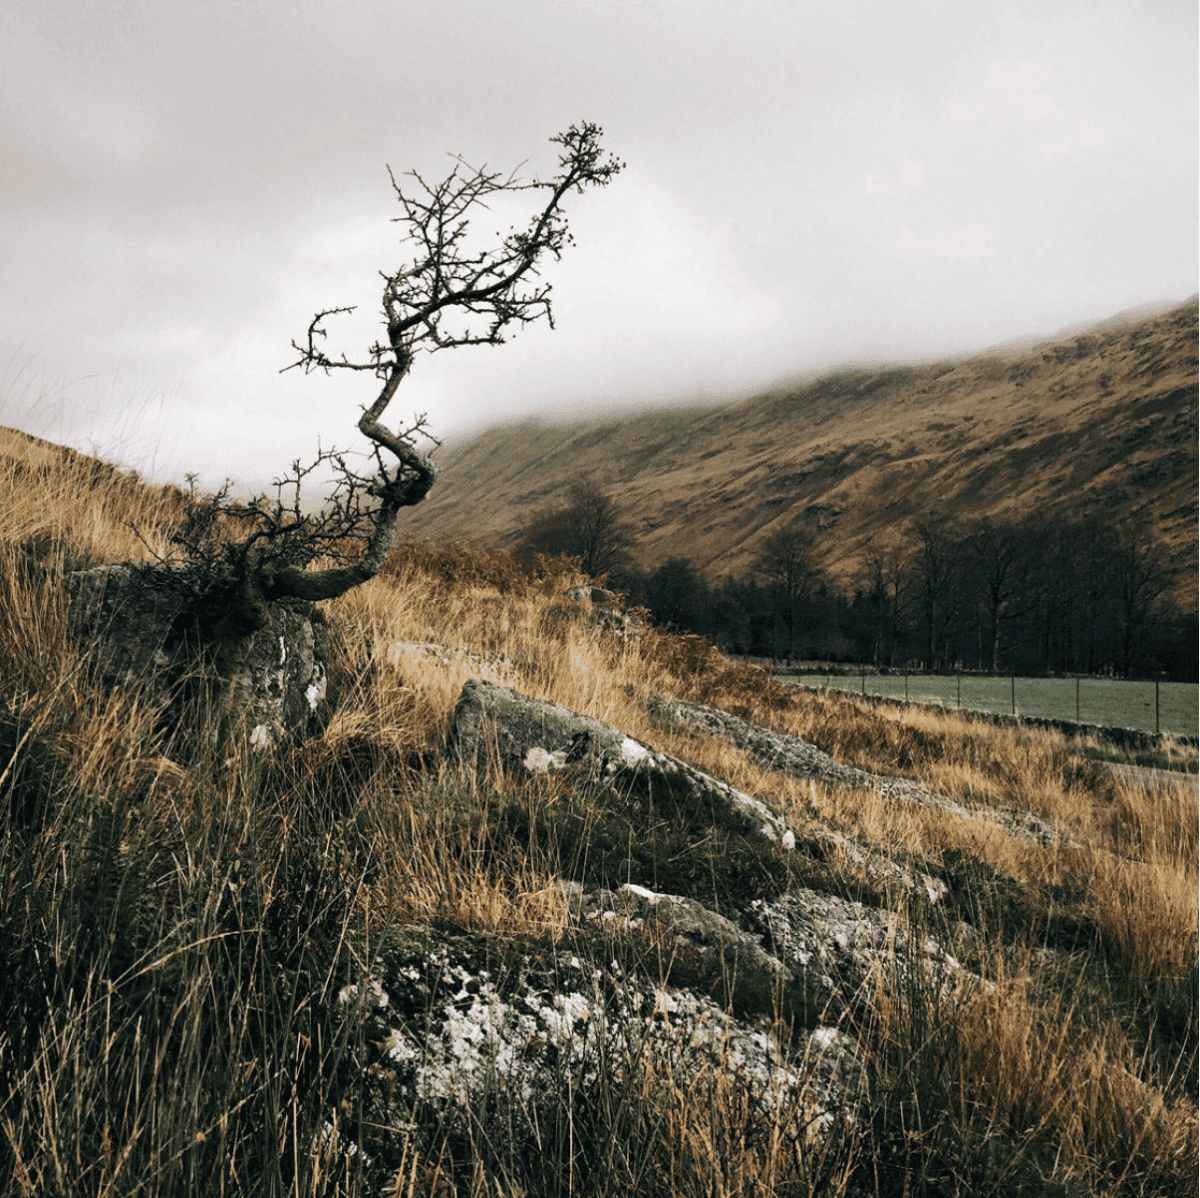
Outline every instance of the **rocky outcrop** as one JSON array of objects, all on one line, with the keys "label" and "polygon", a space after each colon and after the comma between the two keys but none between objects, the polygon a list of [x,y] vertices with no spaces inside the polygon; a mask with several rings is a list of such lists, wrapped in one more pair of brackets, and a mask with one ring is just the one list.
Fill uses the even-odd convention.
[{"label": "rocky outcrop", "polygon": [[656,714],[681,724],[696,732],[725,739],[745,750],[752,761],[761,768],[799,778],[809,778],[836,786],[871,789],[889,798],[919,807],[931,808],[962,818],[984,819],[1001,825],[1014,838],[1030,843],[1049,845],[1068,843],[1057,829],[1029,813],[1011,813],[989,808],[968,809],[950,799],[906,779],[876,774],[840,763],[814,745],[801,738],[761,728],[723,711],[701,705],[658,700],[653,708]]},{"label": "rocky outcrop", "polygon": [[942,880],[921,871],[899,863],[884,855],[863,847],[850,837],[822,828],[807,830],[806,835],[810,841],[841,857],[849,867],[861,872],[874,886],[882,890],[894,890],[922,894],[934,905],[945,897],[948,888]]},{"label": "rocky outcrop", "polygon": [[461,763],[475,769],[492,763],[534,774],[566,772],[616,788],[648,794],[656,804],[689,817],[757,835],[787,848],[795,845],[795,836],[783,820],[763,803],[687,763],[634,740],[609,725],[548,702],[532,699],[507,688],[471,678],[465,685],[455,709],[450,740],[451,754]]},{"label": "rocky outcrop", "polygon": [[[212,676],[211,645],[207,642],[204,613],[198,610],[196,592],[186,571],[160,565],[117,564],[69,573],[63,579],[69,600],[71,632],[81,647],[91,652],[97,674],[107,686],[145,686],[155,699],[163,703],[174,722]],[[308,734],[322,726],[328,715],[326,659],[328,654],[326,625],[311,604],[285,599],[267,607],[265,626],[246,639],[231,676],[219,681],[231,717],[247,726],[253,747],[266,748],[287,736]]]},{"label": "rocky outcrop", "polygon": [[[354,1073],[368,1079],[368,1098],[361,1122],[369,1170],[388,1178],[413,1149],[485,1148],[494,1164],[528,1178],[545,1145],[563,1142],[556,1129],[570,1128],[578,1153],[587,1154],[586,1135],[623,1104],[674,1103],[734,1091],[754,1119],[812,1143],[852,1129],[875,1088],[876,1074],[854,1032],[878,987],[928,979],[950,997],[978,984],[943,942],[880,904],[897,879],[887,874],[871,903],[838,892],[838,877],[826,869],[824,890],[804,883],[821,872],[808,829],[801,843],[768,807],[688,764],[633,740],[608,724],[473,678],[463,687],[450,733],[451,754],[470,771],[497,765],[529,780],[555,779],[550,819],[566,820],[573,800],[591,805],[589,853],[599,855],[607,809],[626,811],[631,797],[679,827],[693,848],[726,833],[726,857],[741,843],[788,863],[775,888],[742,897],[713,874],[697,877],[690,893],[672,893],[639,881],[612,882],[586,858],[573,859],[574,876],[559,881],[562,921],[551,934],[491,935],[417,926],[392,929],[380,943],[370,967],[340,994],[335,1018],[359,1031]],[[907,887],[934,903],[946,887],[927,875],[909,875]],[[828,832],[853,863],[858,845]]]},{"label": "rocky outcrop", "polygon": [[[918,968],[949,1001],[979,985],[934,938],[910,933],[900,916],[804,889],[746,907],[746,929],[690,900],[629,885],[614,893],[572,886],[572,929],[555,941],[446,932],[423,926],[398,929],[375,959],[368,976],[340,991],[338,1017],[360,1031],[355,1071],[368,1079],[363,1123],[369,1170],[388,1178],[414,1147],[485,1145],[493,1164],[527,1175],[543,1144],[562,1143],[561,1128],[586,1138],[598,1108],[617,1124],[655,1115],[654,1103],[712,1102],[716,1093],[735,1093],[761,1126],[811,1146],[855,1128],[879,1078],[851,1029],[872,1000],[874,988],[908,984]],[[722,989],[705,984],[706,974],[691,967],[693,953],[707,954],[727,983]],[[767,981],[766,990],[736,985],[745,973]]]},{"label": "rocky outcrop", "polygon": [[851,1011],[872,980],[885,983],[894,979],[906,983],[918,969],[923,976],[970,986],[976,980],[963,972],[957,959],[932,936],[914,933],[904,919],[893,912],[832,895],[801,889],[770,900],[755,900],[747,908],[746,921],[783,967],[794,976],[806,976],[810,992],[820,996],[823,1018],[832,1023]]},{"label": "rocky outcrop", "polygon": [[[500,1163],[536,1159],[540,1144],[555,1142],[554,1129],[570,1125],[586,1136],[589,1112],[598,1103],[628,1120],[653,1103],[674,1103],[732,1085],[761,1120],[807,1139],[826,1137],[853,1123],[872,1086],[872,1073],[854,1037],[830,1023],[788,1023],[740,1011],[696,988],[660,982],[632,941],[610,919],[598,938],[553,946],[409,927],[377,958],[369,980],[342,990],[340,1016],[361,1025],[364,1057],[358,1063],[370,1080],[365,1125],[371,1129],[366,1149],[373,1166],[386,1176],[412,1147],[412,1140],[484,1143]],[[632,895],[628,911],[681,906],[669,896]],[[611,900],[624,910],[623,900],[604,898],[579,915],[585,926]],[[647,1091],[647,1076],[659,1083]]]}]

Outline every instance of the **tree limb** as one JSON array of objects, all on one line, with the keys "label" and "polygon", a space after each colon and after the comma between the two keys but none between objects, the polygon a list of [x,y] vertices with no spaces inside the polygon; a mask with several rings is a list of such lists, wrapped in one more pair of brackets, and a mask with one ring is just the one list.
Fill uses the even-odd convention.
[{"label": "tree limb", "polygon": [[[532,284],[546,255],[557,260],[571,240],[562,203],[569,192],[607,185],[625,165],[600,148],[601,128],[585,121],[550,140],[560,147],[557,172],[551,179],[522,182],[515,171],[507,175],[468,165],[461,157],[448,177],[433,186],[414,170],[415,188],[408,190],[388,171],[403,214],[395,219],[407,228],[402,240],[415,246],[414,261],[383,278],[382,304],[388,342],[370,345],[365,361],[329,355],[323,347],[326,318],[354,311],[349,306],[325,309],[312,318],[303,344],[291,342],[300,357],[285,369],[373,371],[382,381],[380,393],[358,420],[358,430],[374,444],[378,473],[368,480],[352,473],[336,454],[344,495],[322,522],[307,523],[296,504],[285,522],[281,507],[262,535],[265,545],[252,551],[250,538],[243,558],[258,580],[254,589],[268,600],[288,596],[310,600],[334,597],[378,574],[393,541],[398,512],[423,500],[438,479],[435,465],[409,438],[424,429],[424,417],[405,433],[394,433],[381,421],[419,351],[431,352],[480,344],[503,344],[507,328],[553,318],[549,283]],[[538,189],[551,193],[523,231],[511,231],[496,248],[480,250],[469,249],[470,219],[494,194]],[[365,548],[357,561],[322,570],[307,570],[311,556],[300,550],[298,562],[271,548],[286,541],[324,544],[369,526]],[[364,492],[380,502],[372,512],[363,512],[358,497]],[[390,472],[379,453],[385,449],[399,463]],[[463,318],[456,327],[444,323],[452,312]],[[303,474],[296,465],[296,487]]]}]

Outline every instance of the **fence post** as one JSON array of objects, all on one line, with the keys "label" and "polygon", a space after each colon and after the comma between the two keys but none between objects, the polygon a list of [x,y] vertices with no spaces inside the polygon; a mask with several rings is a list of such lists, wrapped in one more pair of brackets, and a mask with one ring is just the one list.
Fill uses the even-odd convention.
[{"label": "fence post", "polygon": [[1076,682],[1076,721],[1077,723],[1081,722],[1080,711],[1080,680],[1077,675]]},{"label": "fence post", "polygon": [[865,668],[860,670],[861,693],[865,696],[866,692],[865,685]]},{"label": "fence post", "polygon": [[956,706],[961,710],[961,669],[956,672]]},{"label": "fence post", "polygon": [[1157,736],[1160,732],[1159,711],[1159,678],[1156,674],[1155,681],[1155,711],[1156,725],[1155,730]]},{"label": "fence post", "polygon": [[1015,670],[1011,677],[1011,702],[1012,714],[1016,716],[1015,691]]},{"label": "fence post", "polygon": [[909,673],[906,667],[905,676],[905,702],[909,702]]}]

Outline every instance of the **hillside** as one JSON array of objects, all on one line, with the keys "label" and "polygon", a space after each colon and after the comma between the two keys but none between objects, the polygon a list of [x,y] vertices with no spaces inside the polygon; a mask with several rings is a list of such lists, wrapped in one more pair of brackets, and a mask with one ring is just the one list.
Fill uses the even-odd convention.
[{"label": "hillside", "polygon": [[537,508],[564,495],[572,483],[589,477],[617,494],[637,538],[633,555],[643,568],[673,555],[687,558],[712,578],[745,573],[762,538],[776,529],[800,524],[813,530],[820,562],[836,578],[853,572],[868,549],[894,545],[921,518],[935,513],[1001,519],[1035,512],[1111,513],[1114,508],[1149,517],[1186,578],[1180,598],[1195,601],[1197,494],[1197,301],[1193,299],[1164,313],[1133,311],[1037,344],[1009,343],[969,359],[886,369],[852,370],[778,388],[725,407],[653,412],[616,420],[558,426],[525,422],[493,429],[441,451],[442,478],[427,502],[404,517],[404,528],[422,537],[501,542],[521,531]]},{"label": "hillside", "polygon": [[[0,1198],[218,1195],[272,1198],[526,1198],[723,1195],[733,1198],[1004,1198],[1018,1194],[1169,1198],[1193,1192],[1197,1168],[1197,801],[1194,746],[1150,737],[1134,755],[1094,737],[982,722],[937,706],[873,707],[851,695],[794,688],[693,638],[616,619],[567,561],[410,543],[372,579],[316,609],[285,598],[222,673],[202,619],[236,596],[203,590],[171,534],[189,513],[188,497],[18,434],[0,436],[0,1101]],[[294,715],[278,740],[262,722],[261,697]],[[264,697],[247,671],[265,649]],[[135,570],[158,552],[174,553],[170,567]]]}]

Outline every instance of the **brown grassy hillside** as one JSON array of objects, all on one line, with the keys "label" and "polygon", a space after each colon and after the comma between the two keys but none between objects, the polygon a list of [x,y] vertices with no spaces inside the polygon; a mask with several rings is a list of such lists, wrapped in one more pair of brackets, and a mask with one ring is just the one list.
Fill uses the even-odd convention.
[{"label": "brown grassy hillside", "polygon": [[[105,687],[71,634],[62,575],[71,566],[147,558],[187,511],[178,491],[148,486],[86,456],[0,431],[0,947],[0,1198],[213,1195],[262,1198],[597,1198],[614,1195],[843,1198],[871,1193],[947,1198],[1031,1195],[1167,1198],[1196,1192],[1197,804],[1196,788],[1088,765],[1076,754],[1100,750],[1036,728],[991,727],[947,709],[876,709],[850,696],[794,689],[691,638],[654,630],[616,637],[564,593],[581,579],[562,561],[515,562],[508,554],[406,545],[377,577],[326,606],[341,704],[320,734],[261,754],[211,725],[181,738],[150,690]],[[525,779],[518,771],[462,769],[446,739],[466,677],[490,679],[612,724],[627,736],[711,771],[777,812],[799,834],[776,883],[784,896],[809,889],[897,919],[898,937],[824,1033],[853,1033],[878,1084],[848,1102],[830,1139],[803,1090],[779,1107],[747,1099],[731,1052],[700,1073],[621,1041],[605,1017],[548,1045],[562,1064],[538,1154],[510,1152],[520,1092],[489,1047],[462,1066],[492,1086],[459,1124],[418,1101],[398,1121],[377,1123],[369,1100],[398,1083],[356,995],[378,993],[377,966],[396,944],[468,944],[499,973],[508,961],[573,962],[551,994],[569,998],[577,976],[617,989],[639,973],[667,994],[679,945],[585,926],[570,911],[570,886],[595,890],[636,855],[643,878],[678,878],[681,902],[713,904],[759,855],[714,849],[713,828],[637,814],[582,773]],[[705,703],[813,744],[862,770],[907,778],[954,800],[954,805],[914,805],[881,785],[867,789],[775,772],[741,746],[664,720],[664,700]],[[796,1058],[803,1028],[774,990],[754,1029],[781,1065]],[[940,902],[871,875],[857,846],[888,866],[921,871],[947,888]],[[383,1000],[432,1048],[433,988]],[[1035,844],[989,813],[1036,814],[1064,836]],[[586,1077],[569,1053],[595,1036],[615,1068]],[[955,947],[953,975],[911,951],[929,936]]]},{"label": "brown grassy hillside", "polygon": [[442,453],[443,476],[428,502],[405,517],[406,528],[421,536],[497,541],[517,534],[539,506],[563,496],[572,483],[588,477],[618,493],[636,537],[635,558],[644,567],[672,556],[685,556],[713,577],[744,573],[764,535],[799,523],[813,530],[820,559],[835,577],[851,575],[869,548],[887,548],[927,515],[1002,518],[1034,512],[1124,512],[1148,517],[1186,579],[1180,598],[1195,600],[1197,496],[1197,303],[1194,299],[1159,316],[1107,321],[1033,347],[1019,342],[967,360],[880,370],[852,370],[770,392],[726,407],[661,412],[566,427],[527,424],[494,429]]}]

